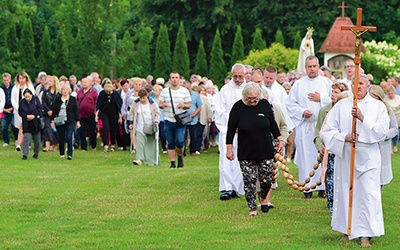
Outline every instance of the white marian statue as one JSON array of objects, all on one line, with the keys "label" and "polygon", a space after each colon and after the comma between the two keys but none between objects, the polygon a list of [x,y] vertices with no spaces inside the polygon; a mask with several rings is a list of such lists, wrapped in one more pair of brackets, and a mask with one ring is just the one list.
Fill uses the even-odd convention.
[{"label": "white marian statue", "polygon": [[312,38],[312,34],[314,30],[315,29],[309,27],[308,26],[306,35],[302,40],[301,45],[299,50],[299,54],[297,68],[297,72],[305,72],[305,61],[306,57],[311,55],[313,56],[315,55],[314,50],[314,43]]}]

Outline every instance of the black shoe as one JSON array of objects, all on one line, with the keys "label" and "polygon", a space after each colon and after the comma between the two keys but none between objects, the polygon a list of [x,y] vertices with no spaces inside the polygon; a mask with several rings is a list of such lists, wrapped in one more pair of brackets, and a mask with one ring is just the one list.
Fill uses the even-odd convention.
[{"label": "black shoe", "polygon": [[176,167],[175,163],[171,163],[170,168],[176,168]]},{"label": "black shoe", "polygon": [[306,192],[308,193],[304,193],[304,199],[309,200],[312,198],[312,192]]},{"label": "black shoe", "polygon": [[223,193],[222,195],[221,193],[220,200],[230,200],[231,199],[231,195],[227,193]]},{"label": "black shoe", "polygon": [[38,159],[38,155],[36,154],[34,154],[33,157],[34,159]]},{"label": "black shoe", "polygon": [[234,190],[231,195],[230,195],[232,199],[240,199],[240,198],[236,192]]},{"label": "black shoe", "polygon": [[22,160],[27,160],[27,156],[25,155],[23,155],[22,158]]},{"label": "black shoe", "polygon": [[261,205],[261,209],[263,213],[268,213],[269,209],[268,203],[267,205]]},{"label": "black shoe", "polygon": [[178,168],[180,168],[184,167],[183,158],[184,157],[178,156]]},{"label": "black shoe", "polygon": [[68,156],[67,159],[68,160],[72,160],[72,156]]}]

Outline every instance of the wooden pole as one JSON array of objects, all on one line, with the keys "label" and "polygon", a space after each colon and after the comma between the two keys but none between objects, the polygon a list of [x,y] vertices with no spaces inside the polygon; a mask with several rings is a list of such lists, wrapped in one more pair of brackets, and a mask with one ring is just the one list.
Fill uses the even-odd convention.
[{"label": "wooden pole", "polygon": [[[368,26],[361,26],[362,18],[362,9],[358,7],[357,12],[357,17],[356,26],[342,26],[341,29],[344,30],[350,30],[356,35],[355,54],[354,60],[355,66],[355,71],[353,89],[354,98],[353,101],[353,106],[357,106],[358,98],[358,89],[360,65],[361,61],[360,54],[360,46],[362,42],[361,35],[368,31],[372,32],[376,32],[376,27]],[[351,235],[352,223],[353,200],[354,174],[355,152],[356,144],[357,143],[353,142],[351,150],[350,167],[350,176],[349,195],[348,216],[348,220],[347,235]],[[355,136],[356,134],[356,126],[357,118],[353,116],[352,125],[352,135]]]}]

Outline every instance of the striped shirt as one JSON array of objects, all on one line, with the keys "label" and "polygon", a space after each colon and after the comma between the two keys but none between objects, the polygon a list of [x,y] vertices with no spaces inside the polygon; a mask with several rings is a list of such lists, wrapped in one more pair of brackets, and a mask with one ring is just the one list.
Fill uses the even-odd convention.
[{"label": "striped shirt", "polygon": [[[180,103],[184,103],[191,102],[191,97],[189,92],[186,88],[182,87],[178,88],[180,89],[174,90],[171,87],[171,95],[172,95],[175,112],[177,114],[181,113],[185,111],[184,109],[178,109],[177,106]],[[164,88],[160,94],[159,100],[162,102],[165,102],[169,105],[163,109],[164,111],[164,116],[165,120],[175,123],[176,121],[174,117],[174,116],[171,105],[171,99],[169,93],[169,88]]]}]

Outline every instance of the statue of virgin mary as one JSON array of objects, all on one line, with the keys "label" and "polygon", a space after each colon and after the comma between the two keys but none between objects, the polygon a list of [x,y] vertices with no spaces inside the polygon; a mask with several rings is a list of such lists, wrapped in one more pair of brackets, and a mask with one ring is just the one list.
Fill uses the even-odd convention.
[{"label": "statue of virgin mary", "polygon": [[312,38],[312,34],[314,30],[313,28],[308,27],[307,30],[306,36],[303,38],[299,49],[299,54],[297,68],[297,72],[305,72],[305,59],[308,58],[306,57],[311,55],[313,56],[315,55],[314,50],[314,43]]}]

